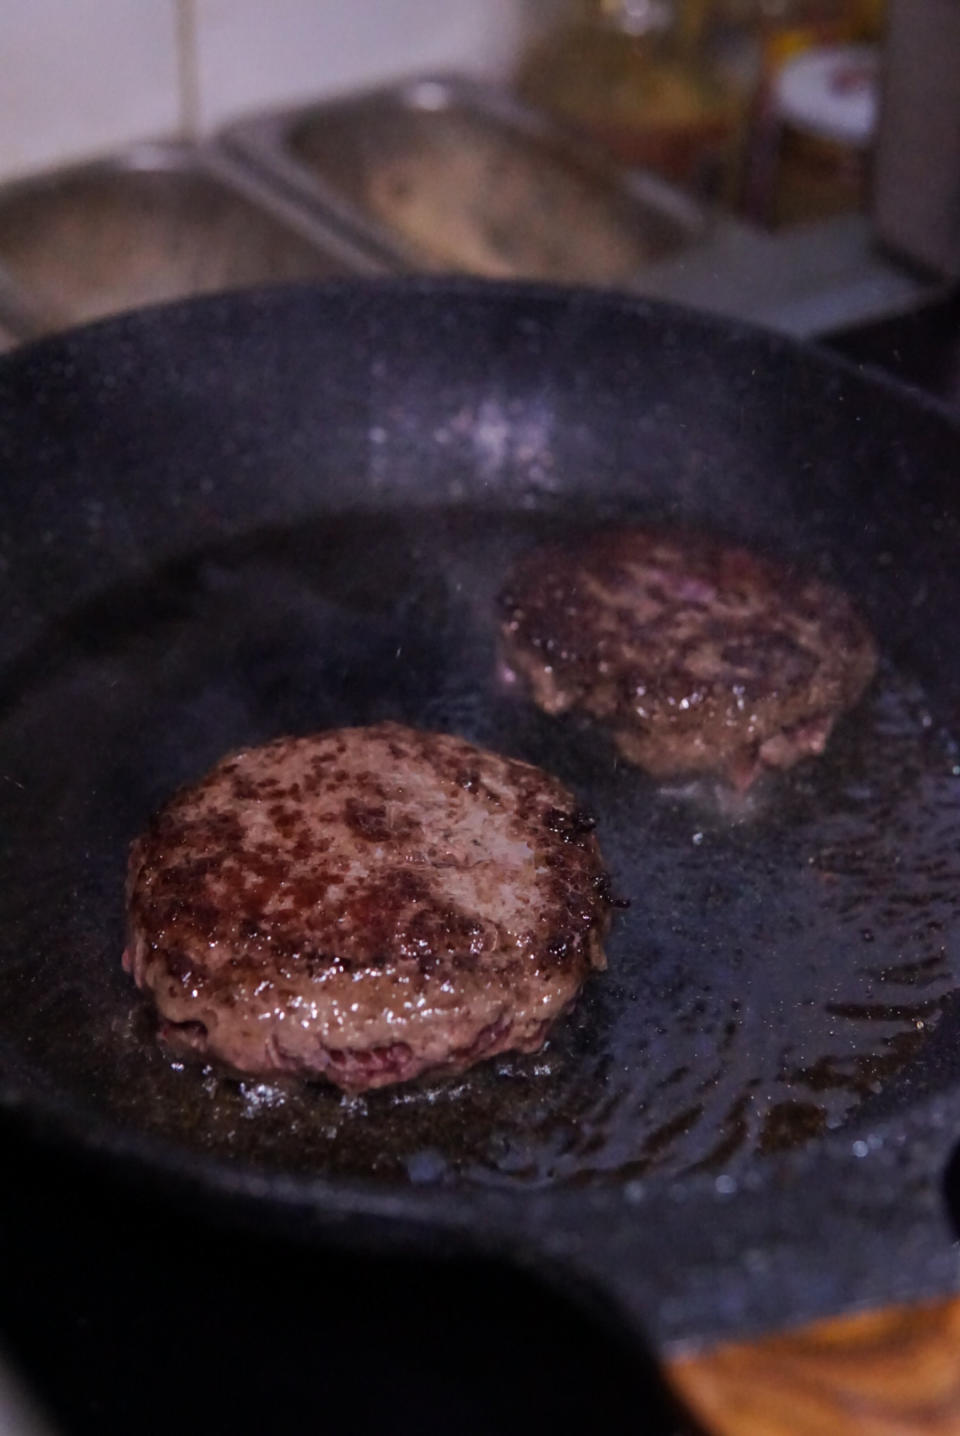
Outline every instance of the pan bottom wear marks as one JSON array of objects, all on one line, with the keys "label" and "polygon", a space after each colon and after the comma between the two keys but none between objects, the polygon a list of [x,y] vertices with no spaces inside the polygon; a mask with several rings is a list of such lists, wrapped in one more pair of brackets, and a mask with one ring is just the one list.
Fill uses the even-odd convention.
[{"label": "pan bottom wear marks", "polygon": [[[515,1186],[579,1185],[701,1169],[725,1173],[868,1116],[927,1041],[958,982],[952,943],[960,902],[960,763],[951,739],[931,719],[920,686],[887,657],[863,704],[840,722],[825,757],[769,780],[750,811],[732,819],[692,793],[659,789],[586,720],[549,718],[497,676],[495,595],[510,565],[525,548],[582,527],[584,512],[561,500],[532,513],[443,507],[400,515],[343,514],[206,548],[75,610],[15,665],[1,694],[0,1006],[6,1031],[22,1035],[21,1082],[77,1089],[117,1120],[203,1151],[286,1172]],[[631,899],[608,941],[609,966],[536,1056],[501,1058],[460,1078],[345,1098],[320,1084],[245,1080],[174,1059],[156,1044],[152,1016],[120,970],[127,843],[178,784],[195,778],[231,748],[278,736],[389,718],[445,732],[543,766],[571,787],[596,820],[616,892]]]}]

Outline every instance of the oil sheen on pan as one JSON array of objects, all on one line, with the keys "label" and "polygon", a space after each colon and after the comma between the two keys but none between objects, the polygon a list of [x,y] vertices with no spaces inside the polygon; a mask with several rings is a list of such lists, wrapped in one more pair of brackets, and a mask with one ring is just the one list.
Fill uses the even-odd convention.
[{"label": "oil sheen on pan", "polygon": [[[729,1172],[869,1114],[935,1029],[958,978],[948,942],[960,908],[960,763],[950,735],[937,731],[917,684],[885,656],[866,698],[837,725],[826,755],[775,777],[747,821],[733,822],[657,787],[587,721],[551,718],[496,681],[495,596],[512,562],[528,547],[569,533],[578,515],[561,507],[553,514],[492,515],[469,510],[329,519],[186,557],[138,587],[110,593],[44,638],[9,677],[0,710],[6,780],[1,784],[0,1001],[14,1030],[29,1033],[23,1079],[75,1092],[121,1121],[206,1151],[276,1169],[401,1180],[495,1184],[586,1184],[701,1168]],[[598,819],[598,838],[617,893],[632,899],[607,942],[609,968],[536,1055],[503,1057],[460,1077],[346,1098],[324,1085],[235,1079],[166,1056],[155,1044],[149,1011],[120,969],[127,844],[176,786],[199,776],[230,749],[291,733],[389,719],[456,734],[554,773]]]}]

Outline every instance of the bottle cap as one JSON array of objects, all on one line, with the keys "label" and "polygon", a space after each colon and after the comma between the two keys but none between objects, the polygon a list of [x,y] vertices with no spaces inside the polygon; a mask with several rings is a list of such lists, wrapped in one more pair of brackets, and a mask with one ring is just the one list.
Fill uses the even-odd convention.
[{"label": "bottle cap", "polygon": [[872,141],[877,126],[880,52],[877,46],[827,46],[811,49],[784,65],[777,78],[775,93],[775,109],[780,120],[805,133],[858,148],[866,148]]}]

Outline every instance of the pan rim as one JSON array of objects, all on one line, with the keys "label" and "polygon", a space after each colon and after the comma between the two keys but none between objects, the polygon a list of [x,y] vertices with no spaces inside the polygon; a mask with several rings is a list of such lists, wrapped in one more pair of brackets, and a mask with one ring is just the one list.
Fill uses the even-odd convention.
[{"label": "pan rim", "polygon": [[[148,1133],[125,1128],[119,1121],[59,1101],[39,1091],[23,1091],[0,1071],[0,1108],[10,1120],[49,1127],[49,1134],[85,1150],[133,1160],[145,1168],[222,1192],[326,1210],[421,1220],[468,1210],[480,1196],[486,1209],[494,1196],[498,1209],[512,1212],[544,1203],[576,1205],[595,1198],[559,1187],[494,1189],[465,1182],[454,1186],[352,1181],[261,1170],[245,1162],[193,1151]],[[918,393],[898,380],[750,323],[734,321],[617,289],[588,289],[552,284],[420,276],[388,276],[278,285],[193,298],[113,316],[67,332],[41,338],[0,358],[0,376],[51,354],[69,354],[104,336],[117,335],[134,344],[148,338],[154,325],[183,322],[204,311],[213,314],[241,306],[251,311],[292,304],[306,291],[316,296],[378,293],[471,298],[494,295],[500,303],[526,299],[628,312],[638,319],[674,316],[685,326],[755,344],[760,338],[769,353],[815,355],[816,365],[840,375],[848,374],[945,423],[960,441],[960,417],[940,401]],[[814,1164],[822,1151],[838,1156],[851,1139],[842,1133],[830,1133],[781,1158],[766,1158],[760,1172],[765,1183]],[[910,1123],[925,1131],[935,1128],[936,1098],[930,1098],[909,1111]],[[693,1194],[709,1195],[714,1177],[692,1178],[679,1178]],[[598,1188],[611,1200],[622,1198],[621,1185],[613,1181]],[[890,1128],[902,1129],[906,1120],[901,1116]],[[671,1179],[658,1179],[657,1186],[668,1186]]]},{"label": "pan rim", "polygon": [[487,294],[502,301],[544,300],[559,305],[578,305],[632,312],[636,318],[674,316],[685,326],[695,325],[723,337],[763,342],[773,351],[815,359],[818,366],[886,390],[890,395],[944,421],[948,427],[960,434],[960,413],[945,400],[881,369],[847,357],[822,345],[767,327],[758,321],[723,315],[680,302],[613,285],[567,284],[543,280],[498,279],[444,272],[331,277],[319,280],[302,279],[247,286],[142,305],[29,339],[0,355],[0,376],[26,359],[42,356],[45,351],[97,336],[128,333],[132,339],[141,330],[157,322],[190,318],[195,313],[241,307],[271,307],[307,295],[317,298],[381,293],[385,295],[421,295],[426,299],[460,296],[478,299]]}]

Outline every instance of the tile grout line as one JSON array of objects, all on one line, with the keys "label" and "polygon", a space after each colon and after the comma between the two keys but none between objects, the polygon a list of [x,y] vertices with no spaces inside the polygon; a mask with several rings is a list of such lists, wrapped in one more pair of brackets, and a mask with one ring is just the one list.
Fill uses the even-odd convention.
[{"label": "tile grout line", "polygon": [[195,138],[199,131],[200,115],[199,72],[197,50],[196,0],[175,0],[176,12],[177,66],[178,75],[180,127],[184,137]]}]

